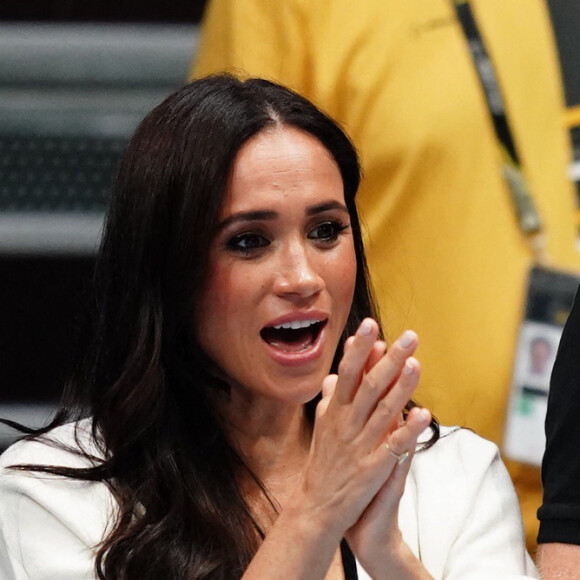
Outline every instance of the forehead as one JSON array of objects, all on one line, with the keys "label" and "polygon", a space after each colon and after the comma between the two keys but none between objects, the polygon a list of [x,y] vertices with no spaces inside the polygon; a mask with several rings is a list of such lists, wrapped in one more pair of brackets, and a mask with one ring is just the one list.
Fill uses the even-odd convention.
[{"label": "forehead", "polygon": [[224,210],[238,211],[257,202],[275,201],[299,192],[315,202],[321,195],[344,203],[343,183],[339,168],[332,155],[320,141],[310,134],[292,127],[276,127],[261,132],[244,144],[238,153],[234,161],[224,201]]}]

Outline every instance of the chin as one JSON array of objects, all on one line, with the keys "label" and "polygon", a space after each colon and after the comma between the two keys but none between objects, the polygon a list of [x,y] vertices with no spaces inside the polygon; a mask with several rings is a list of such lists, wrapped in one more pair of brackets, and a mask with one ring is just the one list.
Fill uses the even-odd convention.
[{"label": "chin", "polygon": [[279,393],[277,398],[290,405],[298,406],[302,406],[316,398],[321,391],[322,385],[322,381],[326,374],[325,374],[316,379],[305,381],[299,381],[298,385],[296,380],[290,381],[284,385],[284,383],[277,383],[283,385],[283,390],[281,391],[279,385],[277,389]]}]

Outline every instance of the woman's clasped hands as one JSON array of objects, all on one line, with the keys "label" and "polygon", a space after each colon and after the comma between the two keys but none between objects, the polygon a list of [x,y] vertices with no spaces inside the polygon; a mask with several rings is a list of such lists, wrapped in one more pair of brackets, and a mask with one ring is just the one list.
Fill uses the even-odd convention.
[{"label": "woman's clasped hands", "polygon": [[424,570],[403,542],[397,522],[399,504],[418,437],[431,423],[430,411],[418,407],[412,408],[403,421],[403,411],[418,384],[420,372],[419,362],[412,357],[418,342],[416,333],[405,331],[387,351],[385,342],[378,339],[379,328],[374,320],[367,318],[362,322],[355,335],[347,340],[337,374],[327,376],[323,384],[323,397],[318,406],[310,455],[302,483],[303,500],[310,516],[338,539],[345,537],[358,560],[373,578],[381,577],[380,570],[405,574],[417,565]]}]

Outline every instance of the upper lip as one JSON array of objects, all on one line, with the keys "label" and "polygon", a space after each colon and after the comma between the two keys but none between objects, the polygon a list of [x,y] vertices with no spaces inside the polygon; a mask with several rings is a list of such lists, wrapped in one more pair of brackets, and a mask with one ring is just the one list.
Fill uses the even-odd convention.
[{"label": "upper lip", "polygon": [[320,311],[297,311],[291,312],[276,318],[266,324],[265,328],[280,327],[283,325],[295,324],[297,328],[303,327],[305,323],[309,323],[313,324],[323,322],[328,319],[328,315]]}]

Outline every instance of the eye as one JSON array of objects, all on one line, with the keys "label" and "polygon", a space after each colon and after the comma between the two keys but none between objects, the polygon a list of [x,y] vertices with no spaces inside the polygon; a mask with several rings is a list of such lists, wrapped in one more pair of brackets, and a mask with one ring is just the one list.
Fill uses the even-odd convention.
[{"label": "eye", "polygon": [[235,236],[226,242],[227,248],[230,250],[238,253],[247,255],[266,247],[270,244],[270,241],[260,234],[254,233],[243,233]]},{"label": "eye", "polygon": [[307,237],[310,239],[325,242],[331,243],[337,240],[339,235],[343,232],[348,229],[349,225],[333,221],[328,221],[318,225],[309,232]]}]

